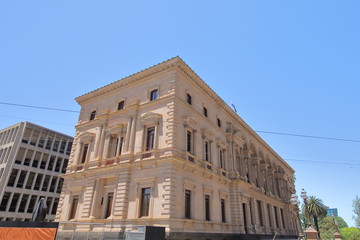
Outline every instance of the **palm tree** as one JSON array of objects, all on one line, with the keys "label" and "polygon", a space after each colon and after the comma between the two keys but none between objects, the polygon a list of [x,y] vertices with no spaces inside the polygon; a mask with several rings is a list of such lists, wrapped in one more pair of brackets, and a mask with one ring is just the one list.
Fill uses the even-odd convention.
[{"label": "palm tree", "polygon": [[307,200],[307,204],[303,206],[303,210],[310,219],[313,219],[317,232],[318,231],[320,237],[319,227],[319,223],[318,222],[321,218],[326,216],[326,206],[324,205],[322,200],[313,196],[309,196],[309,197]]}]

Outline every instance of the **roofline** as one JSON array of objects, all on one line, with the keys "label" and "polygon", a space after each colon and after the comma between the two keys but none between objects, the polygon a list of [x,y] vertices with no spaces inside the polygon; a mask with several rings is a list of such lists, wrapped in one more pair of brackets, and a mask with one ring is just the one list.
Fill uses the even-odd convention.
[{"label": "roofline", "polygon": [[142,80],[147,77],[168,69],[172,67],[176,67],[191,79],[229,114],[233,119],[238,121],[243,128],[253,137],[257,140],[270,152],[276,157],[281,160],[283,164],[287,166],[293,173],[295,170],[277,153],[236,113],[234,111],[207,83],[198,76],[196,72],[192,69],[178,56],[176,56],[153,66],[145,69],[133,74],[99,88],[89,92],[74,99],[80,104],[90,99],[92,99],[101,95],[112,91],[118,88],[132,84]]}]

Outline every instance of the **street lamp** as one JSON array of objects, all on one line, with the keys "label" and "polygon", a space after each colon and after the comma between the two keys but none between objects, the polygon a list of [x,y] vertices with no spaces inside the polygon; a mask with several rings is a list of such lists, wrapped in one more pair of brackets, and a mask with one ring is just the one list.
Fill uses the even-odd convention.
[{"label": "street lamp", "polygon": [[297,216],[297,227],[299,232],[298,235],[299,233],[298,239],[300,240],[304,239],[304,236],[303,231],[301,226],[301,222],[299,212],[299,205],[300,203],[298,199],[298,197],[295,193],[291,195],[290,203],[295,207],[295,209]]},{"label": "street lamp", "polygon": [[307,219],[307,227],[305,231],[308,240],[312,239],[310,240],[314,239],[318,239],[318,232],[313,228],[308,211],[307,212],[307,207],[308,201],[307,203],[308,198],[307,193],[304,189],[302,189],[301,194],[301,198],[303,199],[305,206],[305,212]]}]

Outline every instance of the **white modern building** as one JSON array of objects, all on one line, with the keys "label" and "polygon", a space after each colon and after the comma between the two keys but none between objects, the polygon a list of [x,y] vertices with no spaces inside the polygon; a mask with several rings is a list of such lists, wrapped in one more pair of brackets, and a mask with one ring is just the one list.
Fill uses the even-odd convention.
[{"label": "white modern building", "polygon": [[59,199],[63,183],[63,179],[59,175],[66,172],[69,156],[71,150],[73,138],[63,134],[34,124],[29,122],[22,122],[1,130],[0,131],[0,220],[5,221],[30,221],[34,207],[40,198],[45,198],[48,209],[46,221],[50,221],[54,220]]}]

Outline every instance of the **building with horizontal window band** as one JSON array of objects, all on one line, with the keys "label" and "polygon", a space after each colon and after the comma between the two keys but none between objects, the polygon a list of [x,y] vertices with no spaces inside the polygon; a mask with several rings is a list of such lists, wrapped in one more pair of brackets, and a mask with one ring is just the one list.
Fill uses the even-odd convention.
[{"label": "building with horizontal window band", "polygon": [[59,175],[65,173],[69,158],[73,140],[73,138],[64,134],[45,128],[29,122],[22,122],[1,130],[0,131],[0,221],[30,221],[36,204],[40,198],[45,198],[48,209],[45,221],[53,221],[55,217],[63,182],[63,180]]},{"label": "building with horizontal window band", "polygon": [[[256,236],[272,236],[276,233],[278,238],[298,235],[299,222],[296,211],[290,203],[290,195],[295,192],[294,183],[294,170],[259,136],[178,56],[164,62],[76,98],[81,107],[73,148],[67,171],[57,213],[56,220],[67,224],[60,224],[58,236],[73,231],[98,231],[85,223],[104,223],[108,226],[115,225],[141,225],[164,226],[169,239],[198,237],[210,239],[219,236],[223,237]],[[77,228],[72,222],[82,222],[81,227]]]}]

